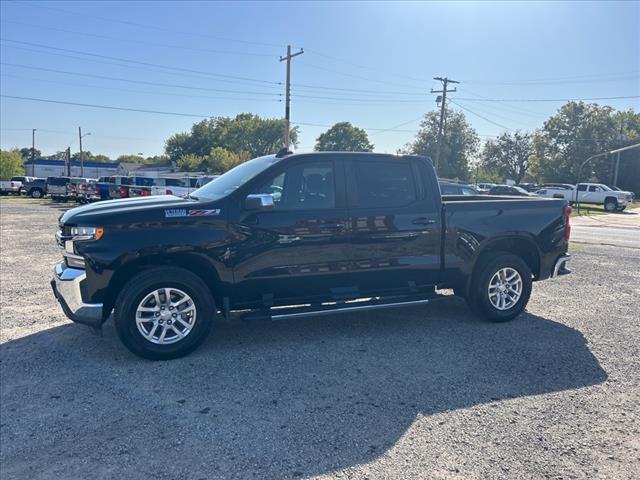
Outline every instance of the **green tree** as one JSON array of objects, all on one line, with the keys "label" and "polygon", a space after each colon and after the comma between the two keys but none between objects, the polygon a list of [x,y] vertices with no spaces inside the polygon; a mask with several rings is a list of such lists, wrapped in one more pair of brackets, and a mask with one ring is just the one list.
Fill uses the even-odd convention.
[{"label": "green tree", "polygon": [[504,133],[495,140],[490,140],[486,142],[483,150],[481,164],[488,170],[497,173],[500,179],[510,179],[519,184],[527,173],[531,165],[531,161],[533,152],[531,135],[526,133],[516,132],[514,134]]},{"label": "green tree", "polygon": [[[31,159],[32,150],[31,147],[24,147],[19,150],[19,153],[24,162]],[[41,151],[37,149],[34,149],[33,152],[34,154],[32,158],[37,159],[41,158]]]},{"label": "green tree", "polygon": [[315,151],[339,151],[362,152],[368,152],[373,150],[374,145],[369,142],[368,136],[365,130],[354,126],[349,122],[340,122],[335,124],[316,139]]},{"label": "green tree", "polygon": [[94,156],[93,155],[92,161],[96,162],[100,162],[104,163],[113,161],[107,156],[102,154],[98,154]]},{"label": "green tree", "polygon": [[[193,125],[190,132],[178,133],[169,138],[165,144],[165,151],[171,160],[176,161],[186,155],[195,155],[199,157],[207,157],[213,148],[220,147],[235,153],[248,152],[249,156],[254,157],[277,152],[281,147],[285,123],[282,119],[266,119],[250,113],[241,113],[234,118],[226,117],[217,117],[203,120]],[[298,128],[293,128],[291,132],[291,140],[293,145],[297,145]]]},{"label": "green tree", "polygon": [[251,158],[247,152],[235,153],[220,147],[214,147],[207,156],[200,156],[192,154],[183,155],[176,163],[180,171],[203,171],[209,173],[223,173]]},{"label": "green tree", "polygon": [[[444,131],[438,171],[438,177],[465,180],[469,177],[469,165],[477,152],[479,144],[479,138],[476,132],[467,121],[463,113],[447,108],[445,112],[446,124]],[[414,141],[407,146],[406,151],[413,154],[429,156],[432,160],[436,156],[440,111],[433,111],[426,114]]]},{"label": "green tree", "polygon": [[618,138],[619,122],[617,123],[613,108],[609,106],[602,106],[594,103],[576,102],[571,101],[561,107],[556,114],[549,118],[534,138],[534,147],[541,180],[574,183],[591,179],[607,183],[611,181],[611,159],[601,159],[591,162],[582,174],[582,178],[578,179],[578,171],[581,163],[592,155],[610,150],[619,145]]},{"label": "green tree", "polygon": [[204,164],[207,157],[200,156],[193,154],[185,154],[178,159],[176,163],[177,166],[180,171],[186,171],[190,172],[203,171],[205,170]]},{"label": "green tree", "polygon": [[14,175],[24,175],[23,160],[18,149],[10,151],[0,150],[0,180],[8,180]]},{"label": "green tree", "polygon": [[143,156],[135,154],[125,154],[117,157],[116,162],[142,164],[149,163]]}]

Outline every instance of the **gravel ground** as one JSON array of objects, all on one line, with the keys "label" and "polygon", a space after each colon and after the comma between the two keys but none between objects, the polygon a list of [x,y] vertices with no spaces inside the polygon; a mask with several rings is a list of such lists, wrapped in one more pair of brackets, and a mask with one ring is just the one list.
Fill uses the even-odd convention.
[{"label": "gravel ground", "polygon": [[474,320],[461,300],[451,298],[432,306],[384,312],[219,327],[201,349],[186,358],[169,362],[147,362],[129,354],[119,342],[109,320],[101,337],[65,319],[48,286],[52,265],[58,258],[53,237],[59,209],[44,201],[2,200],[1,207],[1,372],[0,475],[3,479],[102,478],[206,479],[215,478],[453,478],[476,479],[507,478],[637,478],[640,474],[640,250],[581,244],[572,263],[573,275],[535,285],[528,312],[508,324],[489,324]]}]

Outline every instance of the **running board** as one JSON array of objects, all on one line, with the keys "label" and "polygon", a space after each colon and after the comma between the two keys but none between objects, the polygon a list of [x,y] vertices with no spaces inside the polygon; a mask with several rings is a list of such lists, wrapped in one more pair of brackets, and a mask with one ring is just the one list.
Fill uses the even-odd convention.
[{"label": "running board", "polygon": [[443,297],[437,296],[433,296],[428,298],[400,299],[393,301],[386,299],[378,299],[367,301],[362,301],[344,302],[307,306],[276,307],[272,308],[267,311],[259,311],[250,313],[244,317],[247,320],[275,320],[299,318],[346,313],[414,306],[427,304]]}]

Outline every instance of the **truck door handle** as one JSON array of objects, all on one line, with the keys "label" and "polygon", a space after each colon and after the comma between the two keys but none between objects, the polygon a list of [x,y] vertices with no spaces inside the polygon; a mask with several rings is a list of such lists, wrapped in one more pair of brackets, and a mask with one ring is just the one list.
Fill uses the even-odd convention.
[{"label": "truck door handle", "polygon": [[327,223],[322,225],[323,228],[334,229],[341,229],[345,227],[346,226],[345,223]]},{"label": "truck door handle", "polygon": [[436,223],[436,220],[432,219],[429,219],[425,217],[421,217],[414,219],[411,224],[418,225],[431,225]]}]

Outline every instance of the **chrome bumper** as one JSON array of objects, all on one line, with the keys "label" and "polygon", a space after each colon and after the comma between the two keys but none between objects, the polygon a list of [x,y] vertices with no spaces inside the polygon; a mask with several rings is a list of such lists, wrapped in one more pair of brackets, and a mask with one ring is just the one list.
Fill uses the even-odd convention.
[{"label": "chrome bumper", "polygon": [[75,322],[89,325],[95,327],[100,327],[103,322],[103,303],[98,303],[94,304],[84,303],[82,298],[80,284],[86,277],[85,270],[66,267],[63,261],[55,265],[53,278],[51,284],[56,298],[59,302],[66,316]]},{"label": "chrome bumper", "polygon": [[554,265],[551,277],[554,277],[570,273],[570,271],[566,269],[566,264],[571,258],[571,254],[563,254],[557,259]]}]

